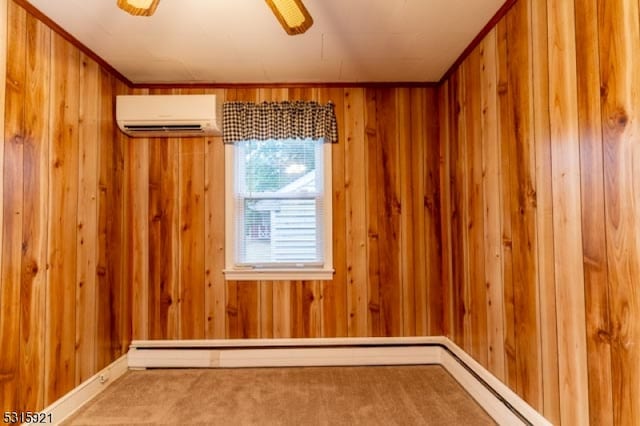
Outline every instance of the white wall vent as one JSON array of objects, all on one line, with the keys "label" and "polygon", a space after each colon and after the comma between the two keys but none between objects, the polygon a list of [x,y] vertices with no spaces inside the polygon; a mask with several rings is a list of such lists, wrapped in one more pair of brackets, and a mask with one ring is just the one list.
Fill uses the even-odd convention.
[{"label": "white wall vent", "polygon": [[116,99],[116,119],[118,127],[125,133],[133,137],[181,137],[190,136],[221,135],[221,99],[215,95],[208,94],[204,95],[119,95]]}]

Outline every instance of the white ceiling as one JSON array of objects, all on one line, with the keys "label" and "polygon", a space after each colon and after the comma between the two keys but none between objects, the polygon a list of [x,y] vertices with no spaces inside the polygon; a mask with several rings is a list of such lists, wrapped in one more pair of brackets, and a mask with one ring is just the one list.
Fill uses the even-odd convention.
[{"label": "white ceiling", "polygon": [[196,82],[219,83],[374,82],[425,82],[438,81],[466,47],[504,3],[506,0],[303,0],[315,23],[304,35],[287,36],[264,0],[162,0],[153,17],[133,17],[117,8],[115,0],[28,0],[38,9],[79,40],[134,83],[149,82],[191,83]]}]

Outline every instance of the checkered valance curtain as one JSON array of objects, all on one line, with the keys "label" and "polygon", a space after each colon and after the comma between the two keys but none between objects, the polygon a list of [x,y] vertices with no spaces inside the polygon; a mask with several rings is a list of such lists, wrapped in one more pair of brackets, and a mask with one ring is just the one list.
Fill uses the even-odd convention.
[{"label": "checkered valance curtain", "polygon": [[245,140],[255,139],[259,140],[292,138],[299,139],[309,138],[316,139],[324,139],[325,142],[334,143],[338,141],[338,134],[333,102],[329,102],[325,106],[313,101],[285,101],[281,102],[264,102],[260,103],[242,102],[225,102],[223,108],[223,142],[227,144]]}]

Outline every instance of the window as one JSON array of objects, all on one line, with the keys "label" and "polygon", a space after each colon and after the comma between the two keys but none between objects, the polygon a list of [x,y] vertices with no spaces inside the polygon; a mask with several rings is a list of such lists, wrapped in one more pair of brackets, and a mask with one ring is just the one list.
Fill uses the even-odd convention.
[{"label": "window", "polygon": [[333,275],[331,242],[331,145],[320,139],[289,139],[245,140],[226,145],[226,262],[225,277],[229,280],[312,279],[331,279]]}]

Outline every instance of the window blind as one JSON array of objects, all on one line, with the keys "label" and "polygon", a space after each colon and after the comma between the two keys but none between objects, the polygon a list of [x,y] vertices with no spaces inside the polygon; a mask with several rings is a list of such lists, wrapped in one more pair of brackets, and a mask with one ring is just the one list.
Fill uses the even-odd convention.
[{"label": "window blind", "polygon": [[318,267],[324,264],[323,227],[323,211],[324,188],[322,139],[270,139],[241,141],[234,144],[235,154],[234,195],[236,222],[236,265],[241,266],[286,268],[291,267]]}]

